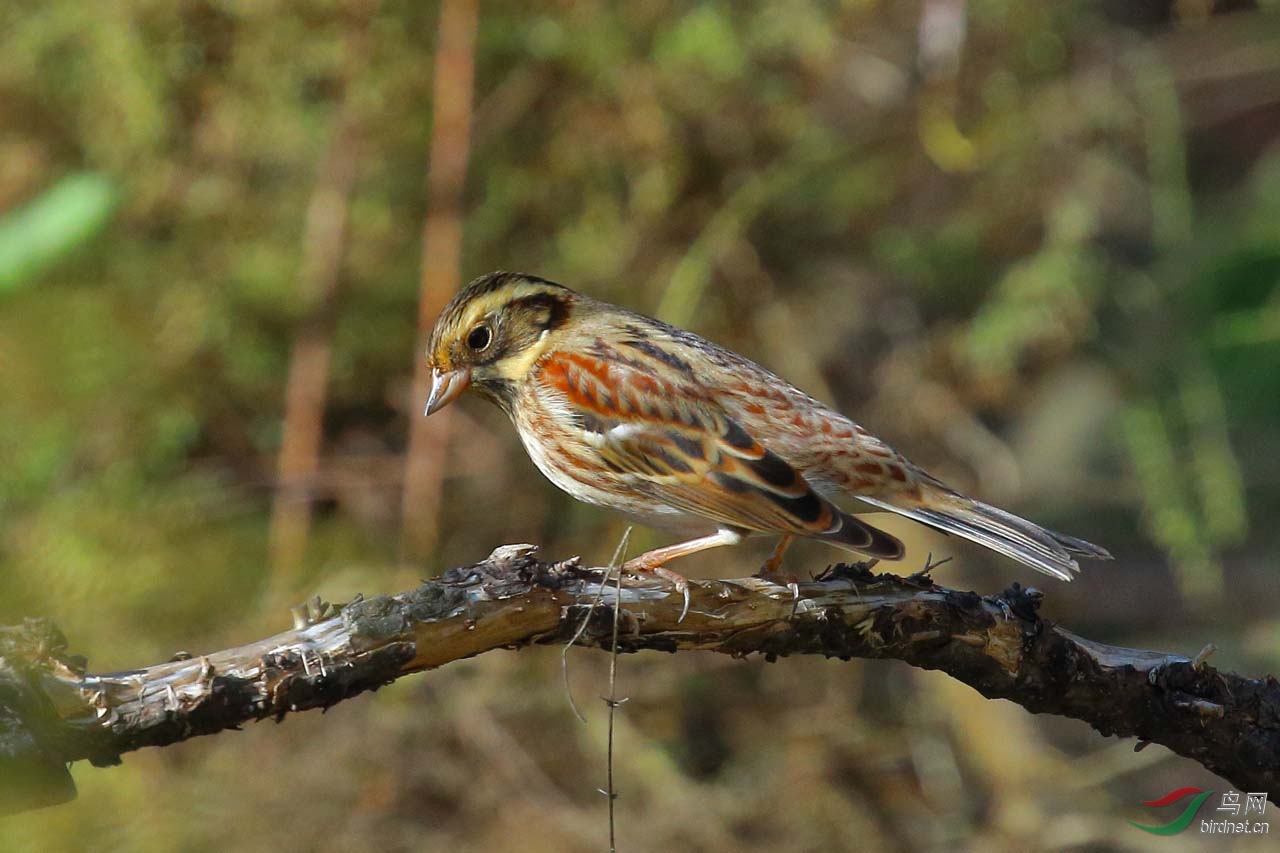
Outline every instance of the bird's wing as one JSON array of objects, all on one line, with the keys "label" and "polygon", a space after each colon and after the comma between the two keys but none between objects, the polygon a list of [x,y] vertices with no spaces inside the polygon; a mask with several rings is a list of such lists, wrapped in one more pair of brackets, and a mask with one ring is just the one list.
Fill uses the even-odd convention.
[{"label": "bird's wing", "polygon": [[732,396],[724,401],[725,408],[762,441],[788,450],[788,457],[810,481],[827,494],[843,494],[942,531],[969,539],[1061,580],[1070,580],[1079,569],[1077,558],[1111,559],[1104,548],[1047,528],[961,494],[911,463],[900,453],[856,423],[830,409],[760,369],[745,366],[735,377],[720,379]]},{"label": "bird's wing", "polygon": [[901,556],[901,542],[845,513],[815,492],[796,468],[758,442],[691,376],[664,376],[643,361],[600,346],[588,353],[553,352],[540,364],[540,380],[559,394],[567,416],[581,429],[584,440],[596,450],[600,461],[627,485],[673,507],[732,528],[821,538],[867,554],[891,558]]}]

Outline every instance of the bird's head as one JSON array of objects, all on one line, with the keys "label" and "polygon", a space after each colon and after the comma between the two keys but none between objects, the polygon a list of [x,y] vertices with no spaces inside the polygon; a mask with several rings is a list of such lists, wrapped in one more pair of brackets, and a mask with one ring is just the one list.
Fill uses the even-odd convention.
[{"label": "bird's head", "polygon": [[425,412],[428,416],[451,402],[469,386],[505,408],[509,408],[516,387],[550,345],[549,337],[567,322],[580,296],[570,289],[536,277],[519,273],[495,272],[475,280],[452,298],[435,323],[426,356],[432,369],[432,385]]}]

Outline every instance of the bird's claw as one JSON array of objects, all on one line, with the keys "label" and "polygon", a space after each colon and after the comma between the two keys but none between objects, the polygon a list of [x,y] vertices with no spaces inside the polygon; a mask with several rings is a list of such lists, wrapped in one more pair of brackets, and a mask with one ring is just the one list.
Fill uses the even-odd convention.
[{"label": "bird's claw", "polygon": [[788,589],[792,595],[792,616],[794,616],[800,600],[800,596],[798,584],[794,578],[771,567],[767,562],[755,575],[755,577]]},{"label": "bird's claw", "polygon": [[657,576],[669,581],[683,597],[683,606],[677,622],[683,622],[690,610],[691,598],[687,579],[678,573],[659,565],[656,566],[634,560],[624,565],[624,569],[640,573],[645,573]]},{"label": "bird's claw", "polygon": [[683,597],[683,603],[681,613],[676,623],[682,623],[690,610],[691,598],[687,579],[677,573],[658,566],[652,570],[654,574],[658,575],[672,582],[677,592],[681,593]]}]

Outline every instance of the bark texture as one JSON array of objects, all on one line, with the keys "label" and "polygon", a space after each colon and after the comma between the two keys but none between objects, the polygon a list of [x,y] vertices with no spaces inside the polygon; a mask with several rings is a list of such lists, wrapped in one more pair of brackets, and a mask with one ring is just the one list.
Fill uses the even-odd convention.
[{"label": "bark texture", "polygon": [[[305,709],[323,708],[408,674],[501,648],[564,643],[586,623],[579,644],[609,649],[616,592],[601,569],[581,568],[575,559],[554,564],[540,562],[531,546],[504,546],[477,565],[459,568],[400,595],[357,600],[338,609],[315,600],[295,614],[295,628],[247,645],[125,672],[90,674],[55,627],[38,619],[0,630],[0,813],[53,804],[75,796],[66,763],[86,759],[97,765],[118,764],[121,754],[146,746],[161,746]],[[1104,645],[1084,639],[1038,616],[1041,593],[1015,585],[996,597],[947,589],[923,577],[878,576],[861,566],[838,566],[794,591],[758,578],[690,582],[690,610],[681,621],[682,597],[662,581],[627,577],[622,585],[620,652],[698,650],[773,659],[794,654],[897,659],[921,668],[941,670],[991,698],[1009,699],[1031,711],[1083,719],[1104,735],[1130,736],[1164,745],[1223,777],[1242,790],[1280,793],[1280,684],[1272,677],[1249,679],[1179,655]]]}]

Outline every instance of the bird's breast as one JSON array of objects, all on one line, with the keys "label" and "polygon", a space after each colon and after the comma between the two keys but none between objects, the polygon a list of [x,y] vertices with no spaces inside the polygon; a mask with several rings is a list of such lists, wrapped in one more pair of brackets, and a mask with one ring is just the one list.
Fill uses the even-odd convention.
[{"label": "bird's breast", "polygon": [[583,425],[566,404],[564,398],[552,389],[530,385],[512,411],[512,419],[527,454],[544,476],[559,488],[578,500],[622,513],[644,524],[659,527],[681,527],[685,519],[694,517],[652,498],[634,478],[612,471],[597,451],[598,441],[592,442],[592,429]]}]

